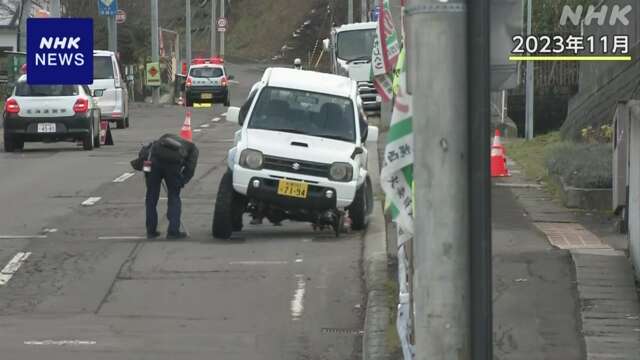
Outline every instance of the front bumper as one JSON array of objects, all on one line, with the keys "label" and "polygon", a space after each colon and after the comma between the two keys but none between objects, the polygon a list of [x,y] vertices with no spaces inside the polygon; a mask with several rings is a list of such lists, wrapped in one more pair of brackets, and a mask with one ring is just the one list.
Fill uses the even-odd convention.
[{"label": "front bumper", "polygon": [[[227,87],[217,86],[212,87],[195,87],[187,88],[186,93],[187,98],[194,102],[206,103],[217,102],[222,102],[227,99],[229,92]],[[203,94],[211,94],[211,98],[207,99],[203,98]]]},{"label": "front bumper", "polygon": [[[25,141],[50,141],[74,139],[79,139],[89,133],[92,119],[90,113],[65,117],[51,117],[47,118],[27,117],[22,117],[15,114],[5,114],[3,124],[5,134],[14,136],[18,136]],[[55,132],[42,133],[38,132],[38,123],[47,123],[56,125]]]},{"label": "front bumper", "polygon": [[[332,181],[326,178],[268,170],[253,170],[244,168],[235,164],[233,172],[233,184],[235,191],[252,198],[274,204],[289,209],[293,209],[300,208],[321,210],[339,208],[346,208],[352,203],[355,197],[357,185],[356,181],[346,182],[338,182]],[[279,179],[284,179],[284,178],[296,181],[301,181],[309,183],[309,193],[307,199],[302,199],[283,196],[277,194],[277,187]],[[255,179],[259,179],[265,185],[258,189],[252,189],[251,182]],[[324,194],[327,189],[335,190],[333,199],[327,199]]]}]

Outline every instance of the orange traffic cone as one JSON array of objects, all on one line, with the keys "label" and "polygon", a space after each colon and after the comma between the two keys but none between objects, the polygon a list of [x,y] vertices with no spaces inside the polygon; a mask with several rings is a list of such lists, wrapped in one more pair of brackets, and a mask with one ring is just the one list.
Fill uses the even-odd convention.
[{"label": "orange traffic cone", "polygon": [[105,120],[101,120],[103,121],[100,121],[100,126],[99,139],[100,145],[114,145],[113,138],[110,129],[109,122]]},{"label": "orange traffic cone", "polygon": [[496,130],[492,146],[491,147],[491,177],[506,177],[510,176],[510,174],[507,165],[507,161],[505,153],[505,149],[501,142],[501,133],[497,128]]},{"label": "orange traffic cone", "polygon": [[180,137],[188,141],[192,141],[192,137],[191,118],[191,111],[187,111],[186,114],[184,123],[180,132]]}]

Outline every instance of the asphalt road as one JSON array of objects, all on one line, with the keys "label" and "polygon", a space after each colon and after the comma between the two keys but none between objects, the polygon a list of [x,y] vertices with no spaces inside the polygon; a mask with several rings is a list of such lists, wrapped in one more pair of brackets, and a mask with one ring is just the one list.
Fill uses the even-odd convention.
[{"label": "asphalt road", "polygon": [[[224,121],[224,107],[193,109],[194,140],[201,152],[195,179],[183,190],[183,222],[192,237],[184,241],[144,240],[144,178],[139,172],[119,183],[114,180],[132,171],[129,164],[141,146],[167,132],[178,133],[184,119],[184,107],[140,104],[132,106],[130,130],[113,130],[115,145],[88,152],[71,143],[41,144],[27,143],[22,153],[0,153],[0,269],[21,253],[30,253],[6,285],[0,285],[0,357],[7,360],[56,359],[64,360],[87,359],[279,359],[354,359],[360,357],[363,297],[360,266],[362,245],[360,233],[351,233],[336,239],[331,232],[313,232],[309,224],[284,223],[281,228],[269,225],[251,226],[230,241],[216,241],[209,235],[217,186],[226,166],[225,158],[237,126]],[[254,65],[229,65],[239,84],[234,84],[232,105],[240,105],[254,81],[258,80],[263,70]],[[82,207],[81,203],[91,197],[101,197],[94,205]],[[166,218],[161,218],[160,231],[166,232]],[[160,201],[159,212],[164,213],[167,201]]]}]

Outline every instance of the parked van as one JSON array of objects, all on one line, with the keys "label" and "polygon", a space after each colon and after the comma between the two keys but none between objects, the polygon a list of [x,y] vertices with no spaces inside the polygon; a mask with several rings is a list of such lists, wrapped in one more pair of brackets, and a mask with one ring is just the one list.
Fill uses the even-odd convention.
[{"label": "parked van", "polygon": [[94,82],[90,87],[92,91],[99,90],[104,90],[103,95],[97,99],[101,112],[101,119],[116,123],[118,129],[129,127],[129,98],[125,80],[122,76],[120,72],[118,61],[114,52],[101,50],[95,50],[93,59],[94,63]]}]

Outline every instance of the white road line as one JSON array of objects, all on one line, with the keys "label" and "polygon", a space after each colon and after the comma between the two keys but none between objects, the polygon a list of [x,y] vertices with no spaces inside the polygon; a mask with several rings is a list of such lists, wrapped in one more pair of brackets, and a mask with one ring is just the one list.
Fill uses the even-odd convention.
[{"label": "white road line", "polygon": [[228,82],[232,84],[240,84],[240,82],[236,80],[229,80]]},{"label": "white road line", "polygon": [[222,119],[219,117],[215,117],[214,119],[213,117],[211,121],[214,122],[218,122]]},{"label": "white road line", "polygon": [[79,345],[96,345],[98,341],[88,340],[30,340],[28,341],[24,341],[24,345],[51,345],[58,346]]},{"label": "white road line", "polygon": [[81,205],[84,206],[92,206],[96,204],[97,202],[101,200],[101,197],[89,197],[89,198],[82,202]]},{"label": "white road line", "polygon": [[227,114],[227,112],[225,112],[220,115],[222,116],[226,116]]},{"label": "white road line", "polygon": [[43,228],[43,233],[54,233],[58,231],[58,229],[56,228],[45,228],[44,230]]},{"label": "white road line", "polygon": [[115,183],[121,183],[125,181],[131,177],[135,175],[135,173],[126,172],[112,181]]},{"label": "white road line", "polygon": [[193,132],[198,133],[202,131],[202,129],[193,129]]},{"label": "white road line", "polygon": [[31,252],[18,252],[7,264],[0,273],[0,286],[6,285],[12,277],[18,270],[22,264],[31,254]]},{"label": "white road line", "polygon": [[301,258],[297,259],[294,261],[297,263],[302,263],[303,261],[303,259]]},{"label": "white road line", "polygon": [[6,240],[17,239],[15,240],[24,239],[45,239],[48,237],[45,235],[0,235],[0,240]]},{"label": "white road line", "polygon": [[304,308],[304,303],[303,305],[305,290],[306,285],[304,279],[304,275],[296,274],[297,282],[297,287],[295,291],[290,305],[291,311],[291,315],[293,320],[298,320],[302,315]]},{"label": "white road line", "polygon": [[288,261],[233,261],[229,262],[229,265],[277,265],[288,264]]},{"label": "white road line", "polygon": [[210,124],[205,124],[207,123],[201,125],[202,128],[206,128],[210,127]]},{"label": "white road line", "polygon": [[99,236],[98,239],[101,240],[136,240],[143,239],[146,237],[140,236]]}]

